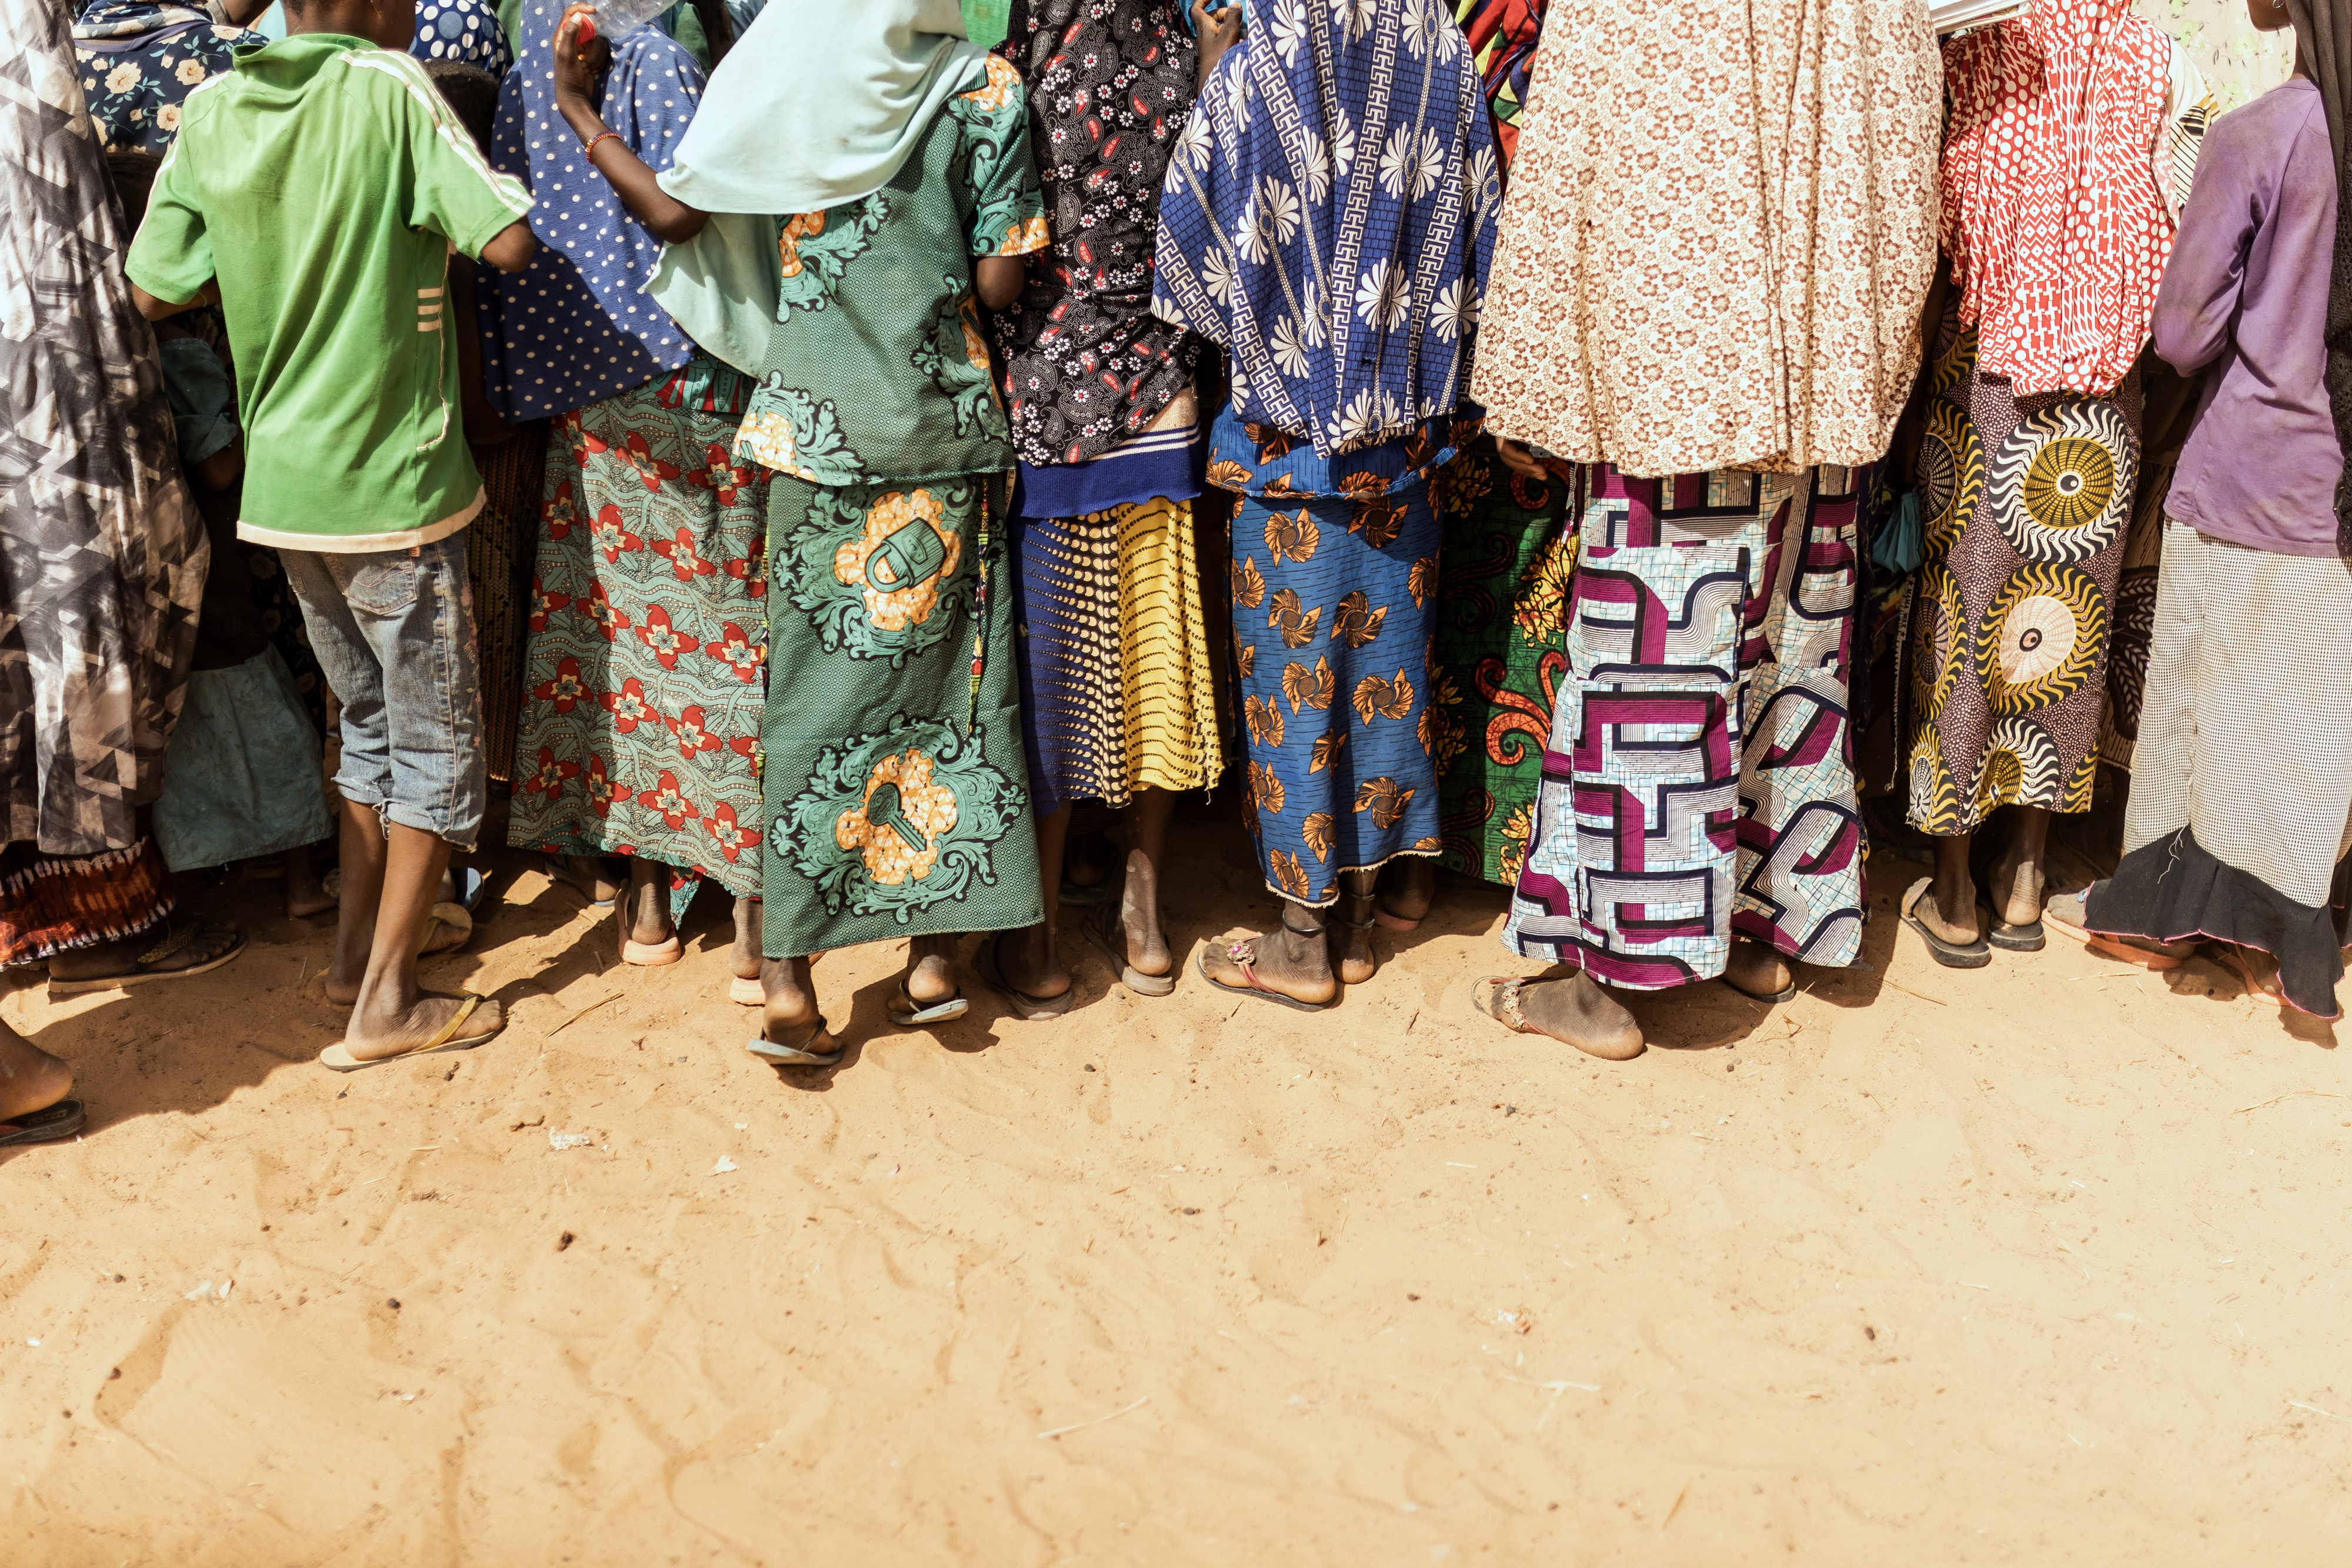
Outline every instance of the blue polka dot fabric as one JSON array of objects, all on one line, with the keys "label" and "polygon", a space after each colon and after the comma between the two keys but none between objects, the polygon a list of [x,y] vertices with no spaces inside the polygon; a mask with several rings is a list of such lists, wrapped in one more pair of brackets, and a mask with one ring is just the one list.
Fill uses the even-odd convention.
[{"label": "blue polka dot fabric", "polygon": [[[478,294],[487,393],[494,409],[514,419],[559,415],[637,387],[692,359],[696,346],[642,289],[656,270],[664,244],[625,208],[553,105],[551,37],[562,10],[559,0],[525,0],[520,29],[521,57],[502,84],[491,162],[530,184],[536,203],[530,221],[542,246],[520,275],[492,274]],[[616,46],[599,109],[604,121],[652,170],[666,170],[701,99],[706,78],[690,55],[656,27],[638,29]]]},{"label": "blue polka dot fabric", "polygon": [[448,60],[478,67],[502,78],[512,62],[494,5],[487,0],[420,0],[416,9],[417,35],[408,52],[422,60]]}]

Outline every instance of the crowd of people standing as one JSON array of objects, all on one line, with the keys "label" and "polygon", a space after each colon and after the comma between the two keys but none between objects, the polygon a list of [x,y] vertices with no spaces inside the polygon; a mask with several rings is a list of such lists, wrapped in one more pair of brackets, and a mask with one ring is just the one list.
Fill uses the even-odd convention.
[{"label": "crowd of people standing", "polygon": [[[232,964],[244,936],[178,909],[192,875],[238,863],[277,866],[290,915],[337,916],[327,998],[350,1012],[330,1069],[482,1046],[504,1026],[495,1000],[423,988],[419,959],[468,940],[486,827],[610,916],[621,964],[670,965],[706,883],[734,902],[729,998],[756,1013],[748,1049],[787,1068],[839,1061],[814,956],[904,937],[892,1023],[919,1029],[965,1014],[967,970],[1023,1019],[1076,1006],[1070,940],[1097,946],[1137,997],[1199,985],[1297,1010],[1329,1009],[1430,914],[1441,870],[1508,890],[1503,946],[1553,971],[1481,986],[1491,1018],[1612,1060],[1643,1049],[1621,994],[1719,980],[1766,1003],[1861,956],[1874,846],[1928,865],[1895,907],[1937,962],[1969,968],[2066,936],[2152,969],[2209,944],[2257,997],[2336,1017],[2352,804],[2352,665],[2326,607],[2352,610],[2352,229],[2344,228],[2352,0],[2245,0],[2254,27],[2295,31],[2294,79],[2221,117],[2186,48],[2120,0],[2046,0],[1940,39],[1924,1],[1268,0],[1012,0],[1002,39],[975,39],[956,0],[693,0],[614,37],[575,0],[282,0],[283,37],[254,32],[270,0],[37,0],[0,15],[16,92],[0,108],[0,965],[45,966],[51,991],[151,985]],[[1182,967],[1162,901],[1177,799],[1229,782],[1279,920]],[[0,1024],[0,1145],[68,1136],[82,1124],[67,1064]],[[2051,823],[2125,795],[2118,864],[2085,889],[2053,885]]]}]

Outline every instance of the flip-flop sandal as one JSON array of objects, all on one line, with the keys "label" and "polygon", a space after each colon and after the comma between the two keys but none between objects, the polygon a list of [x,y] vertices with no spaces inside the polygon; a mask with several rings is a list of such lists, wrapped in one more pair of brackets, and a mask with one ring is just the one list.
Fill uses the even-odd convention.
[{"label": "flip-flop sandal", "polygon": [[418,957],[428,956],[457,950],[469,942],[474,927],[471,915],[462,904],[445,901],[433,905],[424,930]]},{"label": "flip-flop sandal", "polygon": [[625,964],[637,967],[663,967],[679,962],[683,956],[682,941],[676,933],[659,944],[644,944],[624,937],[621,946],[621,959]]},{"label": "flip-flop sandal", "polygon": [[1933,878],[1921,878],[1905,895],[1900,905],[1902,921],[1923,937],[1933,958],[1945,967],[1969,969],[1986,967],[1990,961],[1990,945],[1982,937],[1969,945],[1955,944],[1938,936],[1916,913],[1916,904],[1932,886]]},{"label": "flip-flop sandal", "polygon": [[945,1021],[964,1016],[969,1010],[969,1000],[960,994],[930,1005],[918,1007],[905,986],[901,984],[887,1009],[887,1016],[894,1026],[907,1028]]},{"label": "flip-flop sandal", "polygon": [[554,857],[542,855],[539,859],[539,869],[555,884],[582,896],[588,907],[599,911],[611,911],[615,905],[616,899],[597,900],[572,880],[569,869]]},{"label": "flip-flop sandal", "polygon": [[1495,976],[1483,978],[1478,985],[1494,987],[1483,1001],[1479,999],[1474,988],[1473,1004],[1475,1009],[1517,1033],[1540,1033],[1526,1021],[1519,1001],[1519,994],[1528,981],[1522,977]]},{"label": "flip-flop sandal", "polygon": [[1197,966],[1204,980],[1214,989],[1222,993],[1262,998],[1297,1010],[1318,1012],[1328,1010],[1338,1005],[1337,999],[1318,1004],[1295,998],[1264,986],[1255,976],[1253,937],[1227,945],[1224,956],[1236,966],[1248,984],[1244,987],[1234,987],[1218,980],[1207,967],[1208,949],[1204,947],[1198,957]]},{"label": "flip-flop sandal", "polygon": [[2042,920],[2037,919],[2029,925],[2013,925],[2001,921],[1987,901],[1979,900],[1979,906],[1985,914],[1986,939],[1990,946],[2008,951],[2025,952],[2039,952],[2046,947],[2046,936]]},{"label": "flip-flop sandal", "polygon": [[1731,981],[1727,974],[1721,977],[1726,987],[1743,998],[1767,1006],[1777,1006],[1791,1000],[1798,994],[1799,987],[1794,978],[1780,991],[1767,995],[1761,995],[1748,991]]},{"label": "flip-flop sandal", "polygon": [[1058,1018],[1067,1013],[1076,1003],[1075,986],[1055,998],[1041,998],[1021,991],[1003,977],[999,952],[1003,933],[991,935],[981,946],[974,966],[982,979],[1009,1002],[1018,1017],[1025,1020]]},{"label": "flip-flop sandal", "polygon": [[764,1006],[765,998],[763,982],[756,977],[746,978],[739,976],[730,976],[729,999],[737,1005],[748,1007]]},{"label": "flip-flop sandal", "polygon": [[174,929],[170,929],[152,946],[134,960],[132,972],[113,976],[62,980],[52,975],[47,987],[50,996],[68,995],[121,988],[150,982],[187,978],[216,970],[231,962],[245,950],[248,939],[240,932],[232,932],[236,939],[224,954],[205,962],[175,969],[153,970],[143,967],[177,955],[206,927],[204,921],[192,918]]},{"label": "flip-flop sandal", "polygon": [[2099,954],[2156,972],[2169,971],[2180,967],[2191,954],[2188,952],[2171,953],[2137,946],[2123,936],[2094,931],[2057,912],[2055,899],[2043,909],[2042,924],[2084,943],[2085,946]]},{"label": "flip-flop sandal", "polygon": [[2235,944],[2220,944],[2220,956],[2240,981],[2249,998],[2284,1009],[2290,1005],[2280,993],[2265,986],[2257,978],[2242,947]]},{"label": "flip-flop sandal", "polygon": [[10,1121],[0,1122],[0,1148],[18,1147],[60,1141],[79,1134],[86,1121],[84,1103],[68,1097],[41,1109],[22,1114]]},{"label": "flip-flop sandal", "polygon": [[422,1045],[382,1058],[360,1059],[351,1053],[346,1042],[339,1041],[320,1051],[319,1063],[337,1071],[353,1071],[417,1056],[473,1050],[503,1032],[504,1026],[487,1034],[459,1038],[457,1032],[487,998],[479,994],[427,991],[421,994],[461,1000],[461,1007],[436,1035]]},{"label": "flip-flop sandal", "polygon": [[[1160,998],[1172,994],[1176,981],[1175,973],[1155,976],[1140,973],[1128,961],[1124,931],[1117,905],[1105,904],[1081,922],[1087,937],[1119,967],[1121,983],[1141,997]],[[1109,928],[1114,923],[1121,925],[1115,937]]]},{"label": "flip-flop sandal", "polygon": [[814,1023],[806,1043],[812,1046],[823,1041],[834,1044],[831,1052],[821,1052],[770,1040],[763,1036],[754,1037],[747,1041],[747,1050],[764,1060],[777,1064],[791,1066],[830,1067],[838,1064],[844,1055],[844,1047],[830,1036],[828,1025],[820,1018]]}]

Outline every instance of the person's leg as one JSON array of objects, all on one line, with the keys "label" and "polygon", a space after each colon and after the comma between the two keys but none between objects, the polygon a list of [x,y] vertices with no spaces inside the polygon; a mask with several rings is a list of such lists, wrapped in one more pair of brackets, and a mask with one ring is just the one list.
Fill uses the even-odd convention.
[{"label": "person's leg", "polygon": [[0,1124],[58,1103],[68,1096],[73,1085],[73,1071],[63,1061],[43,1051],[5,1023],[0,1020]]},{"label": "person's leg", "polygon": [[549,856],[546,870],[551,879],[576,891],[593,906],[609,907],[615,905],[627,886],[626,874],[614,875],[611,862],[606,857],[592,855]]},{"label": "person's leg", "polygon": [[672,871],[666,863],[634,855],[627,860],[628,873],[625,896],[616,904],[616,923],[624,962],[650,963],[648,956],[630,956],[632,946],[667,952],[678,935],[670,915],[669,895]]},{"label": "person's leg", "polygon": [[[362,980],[344,1045],[354,1059],[377,1060],[424,1046],[457,1022],[465,999],[423,993],[416,981],[417,947],[454,848],[471,848],[486,807],[486,766],[462,534],[415,551],[350,557],[328,561],[356,627],[376,664],[388,746],[390,779],[380,876],[357,878],[348,862],[343,874],[348,920],[354,880],[375,880],[380,890]],[[481,1000],[460,1025],[460,1040],[486,1040],[504,1026],[499,1004]]]},{"label": "person's leg", "polygon": [[1130,811],[1131,835],[1119,913],[1128,966],[1142,976],[1158,977],[1171,974],[1174,961],[1162,927],[1160,885],[1168,831],[1176,799],[1172,790],[1152,788],[1139,790]]},{"label": "person's leg", "polygon": [[[1966,831],[1937,840],[1934,874],[1927,891],[1917,902],[1914,910],[1916,916],[1946,941],[1964,947],[1983,939],[1984,930],[1977,902],[1977,890],[1968,865],[1974,832]],[[2038,906],[2032,918],[2039,918]]]},{"label": "person's leg", "polygon": [[2047,881],[2045,864],[2047,835],[2053,812],[2044,807],[2022,806],[2017,808],[2010,842],[1992,870],[1987,893],[1995,918],[2008,925],[2031,925],[2040,919]]},{"label": "person's leg", "polygon": [[730,953],[730,972],[737,980],[758,981],[762,974],[762,955],[761,949],[761,929],[764,913],[761,897],[754,895],[734,900],[734,938]]},{"label": "person's leg", "polygon": [[1286,900],[1277,929],[1224,946],[1213,946],[1202,956],[1203,968],[1213,983],[1236,990],[1265,989],[1318,1007],[1335,999],[1339,983],[1333,972],[1326,925],[1331,913]]},{"label": "person's leg", "polygon": [[1329,946],[1337,955],[1335,966],[1339,981],[1349,986],[1367,983],[1377,970],[1371,942],[1379,904],[1376,891],[1382,876],[1380,870],[1342,873],[1339,879],[1341,896],[1329,914],[1338,921]]},{"label": "person's leg", "polygon": [[1614,1061],[1628,1060],[1642,1053],[1645,1041],[1634,1018],[1589,975],[1580,970],[1566,977],[1523,984],[1517,992],[1517,1007],[1528,1028],[1598,1058]]},{"label": "person's leg", "polygon": [[1067,804],[1035,821],[1044,915],[1037,925],[1003,934],[998,940],[998,964],[1005,980],[1026,996],[1039,999],[1056,998],[1068,991],[1073,982],[1061,957],[1059,946],[1060,884],[1074,806]]},{"label": "person's leg", "polygon": [[316,845],[302,845],[288,851],[283,857],[285,908],[289,918],[307,918],[336,907],[338,900],[327,893],[316,862]]},{"label": "person's leg", "polygon": [[1778,998],[1793,982],[1793,970],[1788,959],[1769,945],[1748,936],[1735,936],[1723,978],[1734,988],[1756,999]]},{"label": "person's leg", "polygon": [[348,800],[340,802],[340,912],[330,964],[324,978],[327,999],[343,1007],[356,1003],[362,990],[374,945],[388,855],[386,825],[375,809]]}]

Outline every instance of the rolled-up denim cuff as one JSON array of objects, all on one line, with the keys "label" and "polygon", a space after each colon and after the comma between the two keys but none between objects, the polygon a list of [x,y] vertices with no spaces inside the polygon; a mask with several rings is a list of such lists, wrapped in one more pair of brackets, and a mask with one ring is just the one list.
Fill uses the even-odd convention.
[{"label": "rolled-up denim cuff", "polygon": [[469,852],[476,848],[482,815],[478,810],[466,820],[458,820],[454,817],[443,818],[429,810],[395,801],[383,810],[383,814],[389,821],[441,838],[457,851]]}]

